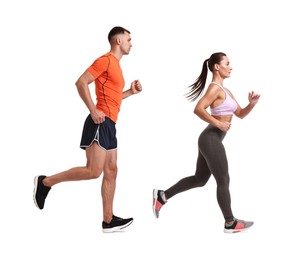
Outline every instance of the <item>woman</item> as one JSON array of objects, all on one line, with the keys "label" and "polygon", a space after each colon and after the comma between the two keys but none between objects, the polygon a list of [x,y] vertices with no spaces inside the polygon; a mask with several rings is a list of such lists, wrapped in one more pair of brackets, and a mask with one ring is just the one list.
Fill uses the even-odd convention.
[{"label": "woman", "polygon": [[[220,52],[212,54],[210,58],[204,61],[201,74],[194,83],[190,86],[190,90],[186,95],[189,100],[194,101],[201,95],[205,87],[208,72],[208,68],[212,73],[212,81],[209,85],[205,93],[199,100],[194,110],[194,113],[209,124],[203,131],[199,137],[198,142],[198,153],[197,166],[195,174],[184,178],[166,190],[153,189],[153,212],[158,219],[160,209],[170,198],[179,193],[193,188],[205,186],[212,173],[216,181],[217,185],[217,200],[225,220],[224,233],[233,233],[246,230],[252,226],[254,222],[236,219],[232,213],[229,186],[229,180],[228,163],[224,146],[222,142],[227,132],[230,128],[233,114],[242,119],[250,113],[259,100],[260,96],[252,91],[248,95],[249,104],[245,108],[241,108],[229,90],[223,86],[224,79],[229,78],[232,70],[229,60],[225,53]],[[210,113],[206,112],[208,107],[210,107]]]}]

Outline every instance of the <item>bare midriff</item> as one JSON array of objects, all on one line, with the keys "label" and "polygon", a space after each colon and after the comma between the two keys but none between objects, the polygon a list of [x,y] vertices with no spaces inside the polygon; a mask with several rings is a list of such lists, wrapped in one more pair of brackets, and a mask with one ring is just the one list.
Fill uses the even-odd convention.
[{"label": "bare midriff", "polygon": [[214,118],[222,122],[231,122],[233,115],[222,115],[220,116],[212,115]]}]

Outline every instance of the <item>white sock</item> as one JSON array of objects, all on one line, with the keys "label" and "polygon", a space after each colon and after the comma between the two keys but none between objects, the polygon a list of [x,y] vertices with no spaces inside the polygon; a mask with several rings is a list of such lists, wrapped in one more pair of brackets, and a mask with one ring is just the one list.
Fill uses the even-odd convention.
[{"label": "white sock", "polygon": [[161,191],[160,194],[161,197],[164,202],[166,203],[167,201],[164,191]]}]

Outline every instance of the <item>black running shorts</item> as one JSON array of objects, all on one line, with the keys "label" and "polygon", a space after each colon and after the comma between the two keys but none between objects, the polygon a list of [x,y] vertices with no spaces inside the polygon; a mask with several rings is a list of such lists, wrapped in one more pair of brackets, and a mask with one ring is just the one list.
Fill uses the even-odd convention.
[{"label": "black running shorts", "polygon": [[85,121],[83,129],[82,136],[80,144],[80,148],[85,149],[91,145],[92,145],[92,143],[96,141],[100,147],[108,151],[108,150],[112,150],[117,148],[116,127],[115,123],[110,119],[106,116],[104,122],[100,124],[95,124],[91,117],[90,113]]}]

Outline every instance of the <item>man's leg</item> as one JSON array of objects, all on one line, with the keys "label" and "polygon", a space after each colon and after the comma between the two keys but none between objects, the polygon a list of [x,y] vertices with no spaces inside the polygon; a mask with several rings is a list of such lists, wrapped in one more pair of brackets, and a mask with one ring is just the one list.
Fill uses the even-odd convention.
[{"label": "man's leg", "polygon": [[113,213],[113,203],[116,186],[117,168],[117,149],[106,152],[107,154],[103,171],[104,173],[101,190],[102,197],[103,203],[103,212],[104,220],[102,223],[102,228],[103,232],[108,233],[120,231],[128,226],[133,222],[133,218],[128,218],[124,219],[116,216]]},{"label": "man's leg", "polygon": [[116,186],[117,168],[117,149],[109,151],[108,150],[106,157],[103,171],[104,173],[102,183],[101,192],[103,203],[103,215],[104,221],[108,223],[112,220],[113,214],[113,203]]},{"label": "man's leg", "polygon": [[95,142],[91,146],[86,149],[86,153],[87,161],[86,166],[80,167],[75,167],[65,171],[49,176],[37,176],[35,180],[34,200],[36,205],[39,209],[43,209],[46,197],[51,187],[59,183],[67,181],[76,181],[93,179],[98,178],[101,174],[103,170],[106,158],[107,152],[103,149]]},{"label": "man's leg", "polygon": [[70,181],[74,181],[94,179],[98,178],[101,174],[105,163],[106,157],[107,152],[103,149],[95,142],[91,146],[86,149],[86,153],[87,161],[86,166],[79,167],[75,167],[65,171],[58,173],[54,175],[48,176],[43,180],[44,185],[51,187],[56,184],[61,182]]}]

